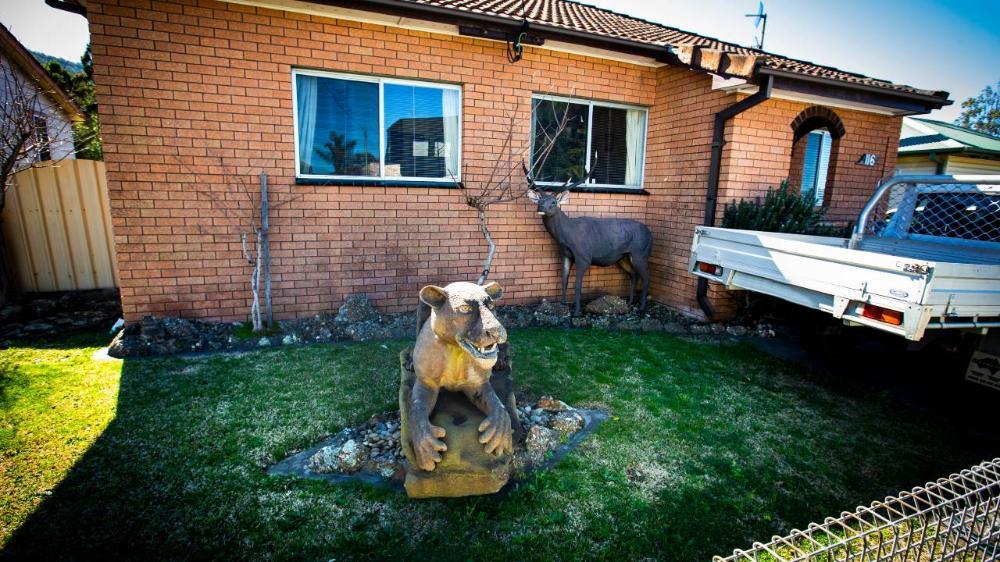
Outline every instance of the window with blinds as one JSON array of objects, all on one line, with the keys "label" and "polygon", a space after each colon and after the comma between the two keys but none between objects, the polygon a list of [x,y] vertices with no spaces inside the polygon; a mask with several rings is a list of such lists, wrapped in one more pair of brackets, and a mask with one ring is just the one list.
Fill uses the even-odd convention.
[{"label": "window with blinds", "polygon": [[[560,184],[571,178],[580,178],[593,166],[590,187],[642,187],[647,119],[646,108],[550,96],[534,96],[532,108],[532,158],[538,183]],[[566,127],[557,135],[558,127],[565,117]]]},{"label": "window with blinds", "polygon": [[819,207],[823,204],[832,146],[832,138],[828,130],[817,130],[808,133],[806,140],[806,150],[803,168],[801,191],[803,195],[810,193],[815,205]]}]

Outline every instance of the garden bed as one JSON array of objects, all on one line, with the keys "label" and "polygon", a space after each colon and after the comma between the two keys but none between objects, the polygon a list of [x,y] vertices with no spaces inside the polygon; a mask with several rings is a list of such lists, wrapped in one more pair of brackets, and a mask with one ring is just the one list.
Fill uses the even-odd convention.
[{"label": "garden bed", "polygon": [[[129,325],[117,335],[110,347],[110,355],[118,358],[168,355],[184,353],[235,351],[312,343],[326,343],[338,341],[373,341],[414,338],[416,334],[414,313],[384,315],[379,313],[363,294],[348,297],[336,314],[323,314],[303,319],[278,322],[272,331],[266,334],[253,334],[246,323],[219,323],[168,317],[150,316]],[[500,306],[496,314],[507,330],[537,327],[549,327],[585,329],[590,328],[626,331],[658,332],[672,334],[749,336],[774,337],[776,327],[768,322],[723,324],[699,322],[679,314],[658,303],[651,303],[646,312],[640,313],[618,296],[602,296],[588,303],[585,314],[573,316],[568,305],[543,301],[539,304]]]}]

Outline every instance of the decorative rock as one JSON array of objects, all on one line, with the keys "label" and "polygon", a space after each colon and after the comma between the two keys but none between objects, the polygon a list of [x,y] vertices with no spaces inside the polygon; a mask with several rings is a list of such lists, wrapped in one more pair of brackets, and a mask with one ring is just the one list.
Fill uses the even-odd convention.
[{"label": "decorative rock", "polygon": [[360,468],[364,460],[365,453],[354,439],[350,439],[342,445],[337,455],[337,465],[340,470],[344,472],[354,472]]},{"label": "decorative rock", "polygon": [[733,336],[739,337],[743,336],[747,334],[747,328],[743,326],[731,325],[726,328],[726,333]]},{"label": "decorative rock", "polygon": [[642,331],[647,332],[652,332],[659,331],[663,330],[663,323],[658,320],[650,318],[645,318],[640,321],[639,326]]},{"label": "decorative rock", "polygon": [[572,318],[571,323],[572,327],[577,328],[588,328],[591,326],[591,322],[590,318],[584,316]]},{"label": "decorative rock", "polygon": [[716,334],[720,334],[724,333],[726,329],[725,325],[718,323],[714,323],[709,326],[712,333]]},{"label": "decorative rock", "polygon": [[689,328],[690,333],[697,335],[704,335],[708,334],[712,331],[709,326],[704,324],[692,324]]},{"label": "decorative rock", "polygon": [[684,325],[677,322],[666,322],[662,328],[663,332],[670,334],[682,334],[687,333],[687,329]]},{"label": "decorative rock", "polygon": [[620,297],[609,295],[605,295],[588,303],[585,308],[586,312],[603,316],[614,315],[622,315],[629,313],[629,306],[627,302]]},{"label": "decorative rock", "polygon": [[295,344],[299,342],[299,338],[294,334],[283,336],[282,341],[282,345],[291,345]]},{"label": "decorative rock", "polygon": [[257,344],[260,347],[266,347],[271,345],[271,344],[270,340],[266,337],[261,337]]},{"label": "decorative rock", "polygon": [[623,331],[635,332],[640,330],[640,324],[638,320],[634,319],[626,319],[617,323],[615,326],[616,329]]},{"label": "decorative rock", "polygon": [[331,445],[320,449],[308,462],[308,466],[311,471],[318,473],[341,472],[350,473],[359,470],[368,456],[361,446],[353,439],[349,439],[340,446]]},{"label": "decorative rock", "polygon": [[552,422],[552,427],[564,435],[575,433],[584,427],[585,421],[583,417],[578,413],[574,411],[564,411],[555,415]]},{"label": "decorative rock", "polygon": [[528,432],[526,440],[526,448],[529,459],[536,464],[542,462],[547,453],[556,449],[560,443],[560,434],[556,431],[540,425],[534,425]]},{"label": "decorative rock", "polygon": [[541,397],[537,403],[536,406],[538,410],[545,410],[553,412],[562,412],[571,409],[565,402],[555,399],[551,396],[546,395]]},{"label": "decorative rock", "polygon": [[378,321],[380,317],[377,311],[364,294],[347,295],[343,305],[339,308],[336,322],[343,323],[357,323],[371,321]]}]

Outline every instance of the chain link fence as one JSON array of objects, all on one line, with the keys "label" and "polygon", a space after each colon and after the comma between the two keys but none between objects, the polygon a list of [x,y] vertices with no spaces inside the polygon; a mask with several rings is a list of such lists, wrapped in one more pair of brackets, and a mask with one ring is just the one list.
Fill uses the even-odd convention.
[{"label": "chain link fence", "polygon": [[839,518],[826,518],[822,524],[812,523],[804,530],[796,529],[784,537],[774,537],[766,544],[756,543],[748,550],[735,550],[730,557],[714,557],[713,562],[789,562],[794,561],[827,562],[853,561],[868,562],[993,561],[1000,553],[1000,459],[994,459],[958,473],[867,506],[858,507],[854,512],[843,512]]}]

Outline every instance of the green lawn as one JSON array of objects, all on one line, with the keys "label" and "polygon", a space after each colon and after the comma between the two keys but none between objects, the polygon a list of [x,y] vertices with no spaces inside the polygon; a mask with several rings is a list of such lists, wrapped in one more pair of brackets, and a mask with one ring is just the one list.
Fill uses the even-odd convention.
[{"label": "green lawn", "polygon": [[516,382],[529,395],[553,394],[575,405],[608,407],[615,415],[561,464],[495,497],[413,502],[395,491],[267,476],[263,470],[270,463],[377,412],[394,407],[398,380],[397,353],[406,342],[321,345],[226,356],[97,362],[90,359],[100,339],[0,350],[0,439],[0,543],[11,558],[57,559],[107,556],[162,559],[334,559],[423,557],[429,560],[476,560],[508,552],[514,560],[593,558],[703,560],[973,464],[991,455],[969,444],[950,425],[769,358],[750,347],[688,340],[665,335],[540,329],[516,331],[511,334]]}]

